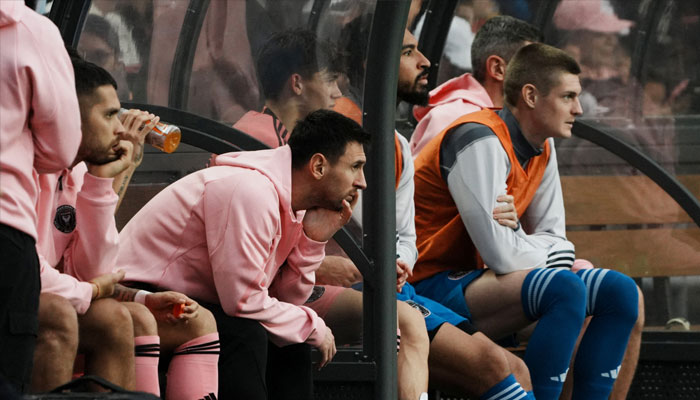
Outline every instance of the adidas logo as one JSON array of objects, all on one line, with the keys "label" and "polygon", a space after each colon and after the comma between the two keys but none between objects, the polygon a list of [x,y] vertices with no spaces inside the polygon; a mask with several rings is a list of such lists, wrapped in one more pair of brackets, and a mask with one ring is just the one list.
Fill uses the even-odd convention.
[{"label": "adidas logo", "polygon": [[618,375],[620,370],[620,366],[616,367],[618,368],[608,371],[610,372],[605,372],[601,374],[601,376],[606,377],[613,379],[616,379]]},{"label": "adidas logo", "polygon": [[565,382],[566,377],[569,369],[567,368],[568,369],[561,374],[556,376],[554,376],[550,377],[550,380],[557,382]]}]

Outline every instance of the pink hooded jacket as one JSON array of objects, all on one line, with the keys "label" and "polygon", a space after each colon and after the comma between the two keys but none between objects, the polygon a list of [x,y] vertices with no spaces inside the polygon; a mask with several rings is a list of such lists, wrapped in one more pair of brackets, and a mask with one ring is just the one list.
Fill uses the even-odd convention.
[{"label": "pink hooded jacket", "polygon": [[111,272],[115,265],[117,255],[119,238],[115,223],[114,214],[118,198],[112,187],[113,179],[96,177],[88,173],[85,163],[80,162],[73,169],[54,174],[40,174],[38,178],[40,189],[37,211],[39,221],[37,247],[41,268],[42,293],[51,293],[59,295],[69,300],[79,314],[85,313],[90,306],[92,295],[92,285],[86,281],[103,274]]},{"label": "pink hooded jacket", "polygon": [[235,128],[259,140],[271,148],[275,148],[286,144],[289,138],[290,133],[282,123],[269,108],[264,108],[262,112],[250,111],[241,117],[233,126]]},{"label": "pink hooded jacket", "polygon": [[193,173],[172,184],[157,195],[134,216],[122,231],[117,266],[127,271],[126,281],[145,282],[164,289],[175,290],[206,302],[219,303],[228,315],[258,320],[267,330],[271,341],[278,345],[306,342],[317,347],[325,337],[327,329],[322,319],[311,309],[301,305],[308,299],[315,281],[315,272],[324,257],[325,242],[316,242],[305,236],[302,223],[306,211],[294,212],[291,207],[291,150],[287,145],[276,149],[218,155],[214,166]]},{"label": "pink hooded jacket", "polygon": [[72,66],[57,28],[51,21],[26,7],[23,1],[3,1],[0,6],[0,222],[26,233],[36,239],[37,217],[35,207],[38,195],[34,170],[43,173],[57,172],[69,166],[74,160],[81,140],[80,115],[76,93]]},{"label": "pink hooded jacket", "polygon": [[415,106],[413,112],[418,123],[410,139],[411,152],[414,158],[429,141],[436,136],[455,120],[463,115],[494,106],[488,94],[481,84],[471,75],[467,73],[458,77],[450,79],[430,92],[429,105],[425,107]]}]

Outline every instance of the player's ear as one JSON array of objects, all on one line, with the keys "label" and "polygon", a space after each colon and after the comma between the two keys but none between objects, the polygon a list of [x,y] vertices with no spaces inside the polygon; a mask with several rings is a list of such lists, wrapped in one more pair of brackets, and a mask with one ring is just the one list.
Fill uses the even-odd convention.
[{"label": "player's ear", "polygon": [[506,66],[507,64],[504,59],[496,55],[492,55],[487,58],[486,63],[486,74],[496,81],[503,82],[505,77]]},{"label": "player's ear", "polygon": [[300,74],[294,74],[291,75],[288,82],[290,85],[292,92],[296,94],[297,95],[301,95],[303,91],[303,79]]},{"label": "player's ear", "polygon": [[309,167],[311,174],[315,179],[320,180],[324,177],[328,170],[328,160],[323,154],[319,153],[315,153],[311,158],[309,162]]},{"label": "player's ear", "polygon": [[533,84],[527,84],[522,87],[521,91],[521,95],[524,103],[527,107],[533,109],[536,104],[538,96],[538,90]]}]

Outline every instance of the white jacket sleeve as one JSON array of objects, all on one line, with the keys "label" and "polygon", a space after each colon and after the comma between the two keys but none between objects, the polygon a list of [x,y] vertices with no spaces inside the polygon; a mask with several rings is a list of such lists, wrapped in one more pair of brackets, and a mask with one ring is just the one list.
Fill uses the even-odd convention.
[{"label": "white jacket sleeve", "polygon": [[397,252],[398,258],[407,263],[410,269],[412,269],[418,257],[418,253],[416,245],[415,213],[414,196],[414,165],[407,140],[401,134],[395,133],[398,137],[401,147],[403,163],[402,173],[400,177],[399,184],[396,190],[396,227],[398,235]]},{"label": "white jacket sleeve", "polygon": [[550,249],[546,267],[571,267],[575,257],[575,249],[573,243],[569,242],[566,237],[565,211],[561,183],[558,168],[556,153],[553,140],[549,139],[551,154],[541,182],[529,206],[522,215],[521,222],[524,231],[528,233],[531,240],[539,246]]},{"label": "white jacket sleeve", "polygon": [[506,180],[511,167],[508,157],[496,136],[488,136],[470,143],[458,155],[453,168],[448,173],[448,188],[458,208],[461,217],[470,236],[486,265],[499,274],[546,266],[550,249],[540,240],[536,240],[521,229],[516,230],[500,225],[493,217],[493,210],[497,204],[496,199],[499,195],[506,193]]}]

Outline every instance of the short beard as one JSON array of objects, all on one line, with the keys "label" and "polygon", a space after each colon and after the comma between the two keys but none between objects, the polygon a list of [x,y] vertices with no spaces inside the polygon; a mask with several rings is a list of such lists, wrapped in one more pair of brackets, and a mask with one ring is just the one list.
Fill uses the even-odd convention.
[{"label": "short beard", "polygon": [[426,87],[424,90],[417,90],[405,93],[398,93],[400,99],[412,105],[427,106],[429,102],[429,92]]},{"label": "short beard", "polygon": [[84,157],[84,161],[89,164],[96,165],[104,165],[112,162],[120,158],[122,153],[111,155],[104,155],[104,153],[100,154],[96,154],[93,152]]}]

